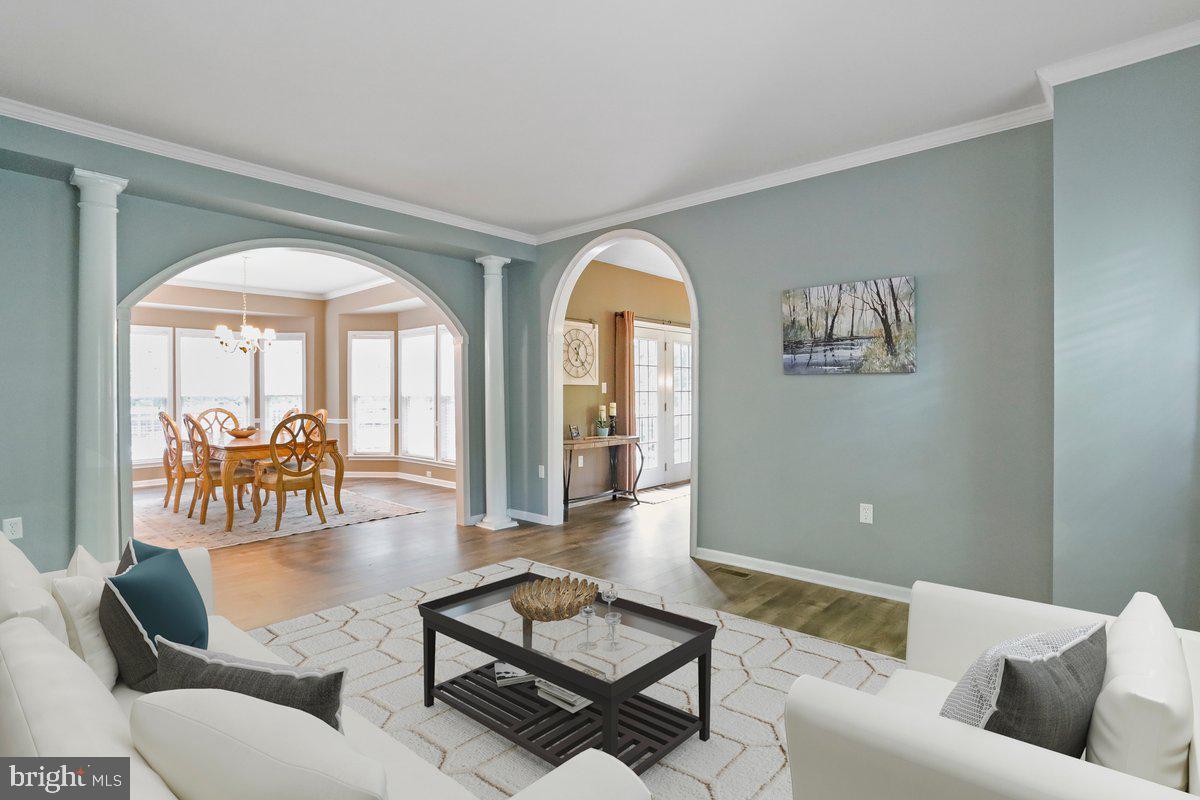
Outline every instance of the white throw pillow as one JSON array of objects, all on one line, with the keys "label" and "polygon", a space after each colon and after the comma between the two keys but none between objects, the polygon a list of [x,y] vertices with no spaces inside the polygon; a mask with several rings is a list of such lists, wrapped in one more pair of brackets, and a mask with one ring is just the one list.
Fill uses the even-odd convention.
[{"label": "white throw pillow", "polygon": [[47,590],[38,585],[17,585],[10,582],[0,582],[0,622],[19,617],[33,619],[40,623],[56,638],[65,644],[69,641],[64,619],[57,603]]},{"label": "white throw pillow", "polygon": [[128,718],[109,689],[103,686],[92,671],[62,643],[53,638],[43,626],[30,619],[14,619],[0,624],[0,754],[6,756],[109,756],[130,758],[132,796],[144,800],[171,800],[173,795],[135,750],[130,739]]},{"label": "white throw pillow", "polygon": [[1138,592],[1108,630],[1107,660],[1104,685],[1095,704],[1087,744],[1086,759],[1103,766],[1177,789],[1188,789],[1188,759],[1193,730],[1191,687],[1180,639],[1157,596]]},{"label": "white throw pillow", "polygon": [[67,577],[83,576],[102,581],[114,573],[99,562],[84,546],[78,545],[75,550],[65,571]]},{"label": "white throw pillow", "polygon": [[105,636],[99,620],[99,605],[104,586],[104,581],[84,576],[54,578],[52,593],[60,608],[65,622],[68,644],[74,652],[88,664],[109,690],[115,685],[118,674],[117,662]]},{"label": "white throw pillow", "polygon": [[32,585],[37,586],[49,591],[50,587],[49,580],[39,573],[37,569],[23,552],[5,537],[0,537],[0,584],[7,583],[19,586]]},{"label": "white throw pillow", "polygon": [[302,796],[327,800],[382,800],[387,796],[386,774],[381,764],[356,752],[341,733],[308,713],[237,693],[214,689],[183,689],[156,692],[138,697],[131,710],[131,731],[135,747],[176,794],[188,800],[224,800],[235,797],[288,800]]}]

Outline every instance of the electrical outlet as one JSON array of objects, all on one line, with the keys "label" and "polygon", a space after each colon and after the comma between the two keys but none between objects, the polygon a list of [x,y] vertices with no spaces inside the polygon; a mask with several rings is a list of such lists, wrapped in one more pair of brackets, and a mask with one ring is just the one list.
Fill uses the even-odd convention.
[{"label": "electrical outlet", "polygon": [[23,537],[23,531],[22,518],[18,517],[14,518],[8,518],[3,520],[3,532],[5,537],[10,540],[19,539]]},{"label": "electrical outlet", "polygon": [[584,460],[582,455],[578,455],[578,467],[582,468],[584,465]]},{"label": "electrical outlet", "polygon": [[425,477],[429,478],[432,477],[432,473],[430,470],[426,470],[425,473]]},{"label": "electrical outlet", "polygon": [[859,507],[859,521],[863,524],[873,524],[873,504],[861,503]]},{"label": "electrical outlet", "polygon": [[601,386],[601,393],[606,395],[607,393],[607,383],[602,381]]},{"label": "electrical outlet", "polygon": [[541,480],[545,478],[545,465],[539,463],[538,468],[538,476]]}]

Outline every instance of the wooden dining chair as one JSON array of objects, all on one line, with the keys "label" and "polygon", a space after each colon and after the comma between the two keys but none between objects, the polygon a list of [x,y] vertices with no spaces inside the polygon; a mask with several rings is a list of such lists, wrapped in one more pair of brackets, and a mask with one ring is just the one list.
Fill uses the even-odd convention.
[{"label": "wooden dining chair", "polygon": [[178,425],[166,412],[159,412],[158,417],[163,429],[165,444],[163,456],[163,463],[167,486],[163,505],[165,509],[170,503],[173,494],[174,498],[173,512],[178,513],[183,486],[186,481],[196,477],[194,466],[184,451],[183,440]]},{"label": "wooden dining chair", "polygon": [[[184,418],[192,450],[193,464],[196,481],[188,517],[192,518],[198,498],[201,502],[200,523],[205,525],[209,500],[216,495],[216,486],[221,484],[221,464],[212,458],[208,436],[203,426],[196,417],[188,414]],[[243,498],[246,485],[253,487],[255,476],[253,468],[239,464],[234,471],[233,484],[236,488],[239,508],[244,509]]]},{"label": "wooden dining chair", "polygon": [[[328,420],[328,411],[324,408],[319,408],[312,412],[312,414],[327,430]],[[319,477],[319,490],[321,494],[322,501],[327,504],[328,502],[325,492],[323,480]],[[323,459],[322,464],[323,467]]]},{"label": "wooden dining chair", "polygon": [[194,417],[204,430],[210,440],[219,433],[224,433],[240,427],[237,417],[234,413],[226,409],[218,407],[214,407],[205,410]]},{"label": "wooden dining chair", "polygon": [[259,496],[260,489],[274,494],[276,505],[276,518],[275,531],[279,530],[286,505],[286,492],[293,489],[305,491],[306,512],[311,514],[313,504],[322,523],[326,523],[320,486],[320,469],[325,453],[325,425],[316,416],[309,414],[297,414],[286,418],[275,427],[270,440],[270,462],[265,459],[256,462],[254,469],[255,475],[252,497],[256,523],[262,514],[262,502]]}]

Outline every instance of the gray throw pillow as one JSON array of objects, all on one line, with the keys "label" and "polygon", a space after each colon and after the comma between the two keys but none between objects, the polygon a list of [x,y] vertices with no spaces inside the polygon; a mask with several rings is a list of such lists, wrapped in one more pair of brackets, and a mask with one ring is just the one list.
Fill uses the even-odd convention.
[{"label": "gray throw pillow", "polygon": [[1003,642],[985,651],[968,670],[948,696],[941,710],[941,716],[1074,757],[1079,757],[1085,749],[1093,708],[1102,685],[1106,666],[1106,631],[1103,621],[1091,625],[1051,632],[1030,634]]},{"label": "gray throw pillow", "polygon": [[340,730],[341,692],[345,674],[345,669],[327,671],[257,661],[174,643],[160,637],[155,640],[158,647],[157,689],[161,691],[176,689],[220,689],[247,695],[269,702],[301,710]]}]

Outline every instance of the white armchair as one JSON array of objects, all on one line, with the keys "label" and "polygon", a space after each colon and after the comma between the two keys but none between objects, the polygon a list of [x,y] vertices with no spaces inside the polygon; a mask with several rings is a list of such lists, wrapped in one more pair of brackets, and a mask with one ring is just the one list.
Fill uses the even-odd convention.
[{"label": "white armchair", "polygon": [[[922,800],[1145,800],[1186,797],[1183,792],[937,716],[946,695],[976,657],[991,645],[1021,634],[1112,619],[1100,614],[920,582],[914,585],[910,609],[906,668],[897,671],[880,693],[874,696],[812,677],[801,677],[792,685],[786,705],[786,734],[794,797],[800,800],[834,798],[886,798]],[[1200,633],[1180,631],[1193,687],[1200,687]],[[1200,793],[1196,745],[1188,762],[1193,793]],[[1193,704],[1200,718],[1200,695]]]}]

